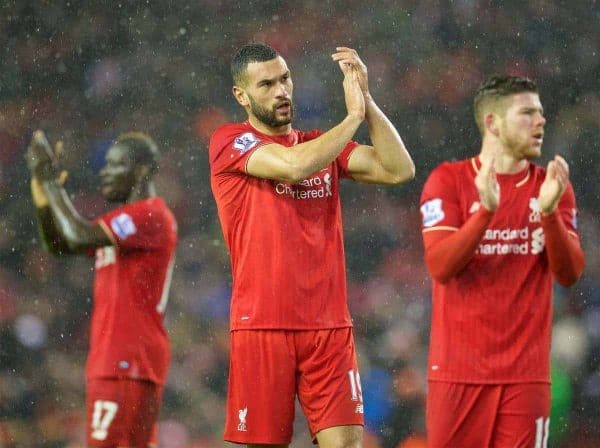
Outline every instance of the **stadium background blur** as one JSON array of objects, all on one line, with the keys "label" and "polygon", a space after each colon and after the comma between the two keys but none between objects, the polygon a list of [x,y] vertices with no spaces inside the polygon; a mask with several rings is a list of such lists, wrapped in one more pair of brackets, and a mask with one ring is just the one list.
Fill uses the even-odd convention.
[{"label": "stadium background blur", "polygon": [[[425,376],[431,285],[423,264],[418,207],[419,192],[430,170],[443,160],[464,158],[478,153],[479,139],[470,107],[476,85],[486,76],[497,72],[532,76],[538,83],[547,119],[543,163],[556,152],[568,159],[580,209],[579,225],[587,260],[586,274],[574,288],[555,290],[552,447],[600,447],[600,190],[599,5],[597,1],[518,0],[479,2],[467,0],[346,1],[314,0],[299,2],[259,1],[70,2],[2,1],[0,10],[0,447],[80,447],[84,438],[84,370],[91,304],[92,262],[84,258],[54,259],[44,253],[37,238],[23,154],[33,129],[44,129],[52,140],[63,139],[66,148],[63,162],[70,174],[67,187],[84,216],[93,217],[107,209],[96,190],[97,174],[110,140],[128,129],[147,131],[164,151],[157,185],[178,219],[181,236],[166,322],[171,335],[173,358],[161,416],[160,447],[221,447],[228,357],[229,264],[208,182],[207,142],[213,129],[224,121],[243,119],[243,112],[231,97],[228,64],[234,50],[247,41],[264,41],[276,47],[286,58],[295,82],[296,128],[330,127],[344,115],[340,70],[328,57],[338,43],[356,48],[368,66],[372,94],[399,129],[417,165],[416,181],[397,189],[343,184],[343,197],[350,307],[355,323],[370,448],[423,447]],[[311,447],[302,416],[298,418],[294,447]],[[367,141],[364,125],[356,139]]]}]

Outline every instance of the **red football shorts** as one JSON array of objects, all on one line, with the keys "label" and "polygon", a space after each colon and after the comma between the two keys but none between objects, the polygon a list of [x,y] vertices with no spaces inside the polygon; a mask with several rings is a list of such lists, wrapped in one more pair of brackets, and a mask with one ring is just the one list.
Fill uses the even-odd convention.
[{"label": "red football shorts", "polygon": [[87,382],[86,400],[87,416],[86,429],[88,447],[123,447],[146,448],[151,444],[156,445],[158,429],[157,423],[162,395],[162,386],[148,381],[144,381],[125,379],[94,379]]},{"label": "red football shorts", "polygon": [[350,327],[336,329],[299,331],[273,330],[245,330],[232,332],[227,410],[224,439],[235,443],[274,444],[289,444],[292,437],[296,394],[307,420],[312,436],[329,427],[347,425],[364,425],[363,402],[352,330]]},{"label": "red football shorts", "polygon": [[545,383],[531,383],[496,385],[466,384],[429,381],[427,399],[427,439],[429,448],[535,448],[547,448],[549,424],[550,400],[550,385]]}]

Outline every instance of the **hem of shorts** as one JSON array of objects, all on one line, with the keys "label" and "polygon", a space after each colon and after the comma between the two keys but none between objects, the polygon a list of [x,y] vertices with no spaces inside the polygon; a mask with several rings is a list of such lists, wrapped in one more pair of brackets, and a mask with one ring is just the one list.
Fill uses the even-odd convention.
[{"label": "hem of shorts", "polygon": [[124,379],[128,380],[146,382],[150,382],[157,385],[163,386],[166,384],[166,380],[164,381],[159,381],[155,378],[143,376],[118,375],[114,374],[94,374],[92,377],[86,374],[85,379],[86,381],[93,380],[111,379],[118,380],[122,380]]},{"label": "hem of shorts", "polygon": [[251,444],[268,445],[287,445],[291,444],[292,439],[284,440],[267,440],[263,439],[253,440],[247,440],[237,439],[233,437],[227,435],[222,438],[226,442],[238,444],[243,445]]},{"label": "hem of shorts", "polygon": [[514,379],[505,379],[497,378],[488,380],[478,379],[464,379],[442,378],[434,378],[428,377],[426,381],[433,382],[453,383],[464,384],[482,384],[486,385],[505,384],[515,384],[534,383],[538,383],[551,384],[551,380],[547,378],[536,378]]},{"label": "hem of shorts", "polygon": [[364,428],[365,427],[364,418],[364,413],[363,415],[363,422],[360,423],[356,422],[351,423],[345,422],[330,422],[324,423],[313,433],[311,430],[310,432],[313,442],[315,442],[317,433],[326,429],[334,427],[345,426],[360,426]]},{"label": "hem of shorts", "polygon": [[292,327],[277,325],[273,326],[263,325],[254,325],[246,327],[235,326],[230,327],[230,332],[236,331],[253,330],[263,330],[286,331],[308,331],[323,330],[345,328],[353,328],[353,323],[341,323],[337,324],[314,326],[306,326]]}]

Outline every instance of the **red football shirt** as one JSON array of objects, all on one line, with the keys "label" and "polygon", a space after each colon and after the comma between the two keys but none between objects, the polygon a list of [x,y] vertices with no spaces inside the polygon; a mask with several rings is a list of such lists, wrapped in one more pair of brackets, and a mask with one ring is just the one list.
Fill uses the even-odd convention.
[{"label": "red football shirt", "polygon": [[210,142],[211,186],[217,205],[225,241],[229,249],[233,276],[233,284],[230,325],[232,330],[243,329],[284,329],[295,330],[345,327],[352,326],[346,300],[345,266],[339,190],[339,178],[348,176],[347,169],[348,157],[358,143],[349,142],[338,158],[325,168],[297,184],[253,177],[246,173],[247,158],[263,144],[277,143],[287,147],[316,138],[323,133],[317,130],[306,132],[294,130],[283,136],[267,136],[254,129],[248,122],[224,125],[215,131]]},{"label": "red football shirt", "polygon": [[[497,174],[500,187],[500,203],[489,224],[474,256],[462,270],[445,284],[433,281],[433,302],[428,375],[430,380],[476,383],[549,382],[549,371],[552,309],[552,277],[547,258],[537,196],[545,175],[545,169],[530,163],[526,169],[516,174]],[[479,197],[473,180],[481,165],[476,157],[468,160],[442,164],[431,173],[423,189],[421,200],[421,211],[423,219],[422,232],[455,231],[479,208]],[[558,212],[570,232],[576,232],[576,208],[573,188],[569,185],[559,204]]]},{"label": "red football shirt", "polygon": [[94,301],[92,315],[90,349],[88,355],[86,374],[88,379],[123,377],[148,380],[163,385],[167,374],[170,355],[168,338],[163,323],[163,316],[167,302],[177,236],[176,220],[161,198],[154,197],[122,206],[102,216],[98,221],[115,245],[96,249],[95,268]]}]

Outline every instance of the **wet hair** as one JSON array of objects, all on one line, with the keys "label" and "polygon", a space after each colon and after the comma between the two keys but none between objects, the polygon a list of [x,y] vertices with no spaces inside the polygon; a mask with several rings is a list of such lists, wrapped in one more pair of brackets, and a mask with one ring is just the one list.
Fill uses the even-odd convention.
[{"label": "wet hair", "polygon": [[243,84],[245,80],[245,75],[248,64],[255,62],[262,62],[269,61],[278,57],[279,53],[271,47],[262,43],[249,43],[238,49],[231,62],[230,69],[234,84]]},{"label": "wet hair", "polygon": [[118,136],[115,143],[126,147],[131,158],[133,165],[147,165],[151,167],[152,174],[157,168],[160,155],[157,145],[151,137],[145,133],[133,131],[124,133]]},{"label": "wet hair", "polygon": [[478,88],[474,100],[474,114],[477,125],[483,136],[485,128],[484,121],[484,111],[491,107],[496,108],[502,105],[502,100],[512,95],[525,92],[538,93],[538,89],[535,82],[525,77],[503,75],[505,76],[493,75],[481,83]]}]

